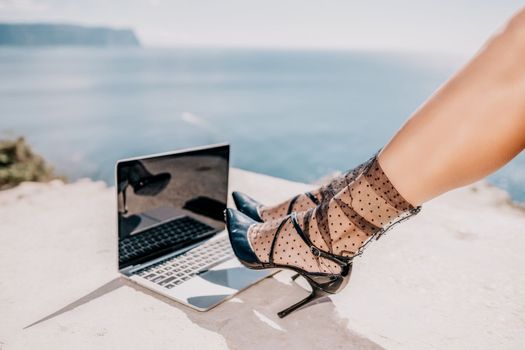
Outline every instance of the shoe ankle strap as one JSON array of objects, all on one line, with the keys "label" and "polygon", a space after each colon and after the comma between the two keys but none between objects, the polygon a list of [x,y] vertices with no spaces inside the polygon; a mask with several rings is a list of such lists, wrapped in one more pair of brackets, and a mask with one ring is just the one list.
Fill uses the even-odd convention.
[{"label": "shoe ankle strap", "polygon": [[338,264],[343,267],[349,265],[353,257],[348,257],[327,252],[315,246],[304,232],[300,226],[297,220],[297,216],[295,212],[290,215],[290,219],[296,231],[303,241],[308,245],[310,250],[314,256],[326,258],[337,263]]}]

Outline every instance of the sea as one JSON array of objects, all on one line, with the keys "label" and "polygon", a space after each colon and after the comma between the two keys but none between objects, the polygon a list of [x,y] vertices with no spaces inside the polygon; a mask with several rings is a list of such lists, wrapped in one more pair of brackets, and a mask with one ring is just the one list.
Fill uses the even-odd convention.
[{"label": "sea", "polygon": [[[86,177],[114,184],[114,164],[117,159],[221,142],[230,142],[232,166],[298,181],[313,182],[329,174],[349,169],[363,161],[385,144],[408,117],[449,77],[465,63],[465,57],[451,55],[391,52],[291,50],[192,48],[100,48],[67,47],[26,48],[0,47],[0,139],[22,136],[61,174],[72,180]],[[521,154],[505,167],[489,177],[490,182],[508,191],[515,201],[525,202],[525,154]]]}]

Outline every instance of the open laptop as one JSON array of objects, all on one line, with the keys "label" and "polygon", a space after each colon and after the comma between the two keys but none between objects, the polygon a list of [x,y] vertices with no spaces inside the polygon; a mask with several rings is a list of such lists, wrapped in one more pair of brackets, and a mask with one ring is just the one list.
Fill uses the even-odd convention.
[{"label": "open laptop", "polygon": [[208,310],[249,286],[273,274],[277,270],[250,270],[242,266],[235,257],[231,248],[223,219],[228,195],[229,145],[222,144],[118,161],[116,167],[118,235],[118,260],[119,272],[133,281],[149,289],[201,311]]}]

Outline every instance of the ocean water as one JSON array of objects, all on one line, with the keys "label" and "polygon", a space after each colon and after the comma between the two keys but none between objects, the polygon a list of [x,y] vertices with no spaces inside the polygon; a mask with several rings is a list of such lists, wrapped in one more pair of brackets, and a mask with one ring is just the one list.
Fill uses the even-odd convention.
[{"label": "ocean water", "polygon": [[[72,179],[87,177],[113,183],[113,166],[117,159],[224,141],[231,143],[233,166],[309,183],[332,172],[350,168],[364,160],[386,143],[407,117],[464,62],[458,57],[355,51],[314,51],[187,49],[0,48],[0,137],[22,135],[61,173]],[[516,200],[525,202],[525,154],[521,155],[489,178],[491,182],[509,191]]]}]

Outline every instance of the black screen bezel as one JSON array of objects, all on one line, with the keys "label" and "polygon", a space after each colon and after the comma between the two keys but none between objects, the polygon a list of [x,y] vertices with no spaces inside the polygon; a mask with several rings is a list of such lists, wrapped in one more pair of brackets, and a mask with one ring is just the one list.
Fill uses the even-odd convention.
[{"label": "black screen bezel", "polygon": [[[132,266],[145,263],[152,260],[184,248],[180,246],[161,250],[144,258],[129,261],[123,264],[120,263],[120,253],[119,249],[120,245],[120,230],[121,230],[119,217],[118,192],[118,177],[120,168],[130,162],[133,162],[139,160],[157,160],[165,158],[189,156],[202,154],[203,155],[217,155],[225,158],[227,163],[227,168],[225,176],[227,187],[225,194],[224,202],[225,204],[224,209],[226,209],[227,197],[228,199],[229,177],[230,145],[228,144],[220,144],[216,145],[206,146],[201,147],[176,151],[161,154],[137,157],[118,161],[115,167],[115,174],[116,184],[115,189],[117,197],[117,208],[116,212],[117,230],[117,262],[119,270]],[[222,227],[212,232],[208,238],[225,229],[225,223],[222,221]],[[198,242],[197,241],[186,244],[185,246],[189,246]]]}]

